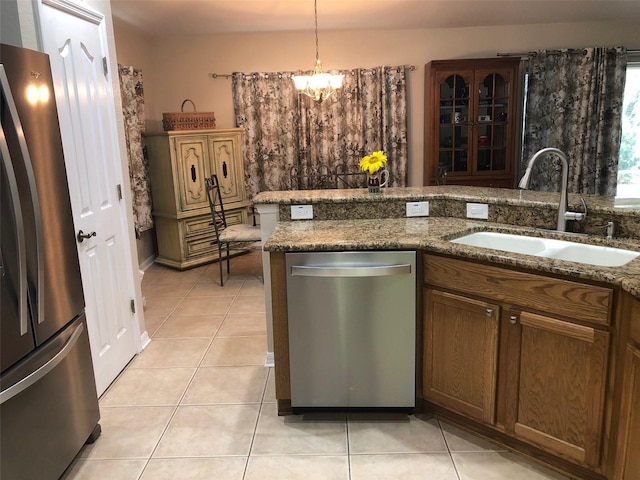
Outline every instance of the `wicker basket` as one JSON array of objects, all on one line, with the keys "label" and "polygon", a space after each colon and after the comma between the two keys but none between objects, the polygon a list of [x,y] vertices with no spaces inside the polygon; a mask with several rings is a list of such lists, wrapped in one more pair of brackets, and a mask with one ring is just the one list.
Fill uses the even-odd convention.
[{"label": "wicker basket", "polygon": [[[216,127],[214,112],[197,112],[196,107],[193,101],[189,99],[185,99],[182,104],[181,108],[181,112],[177,112],[163,113],[163,128],[165,131],[174,130],[212,129]],[[184,112],[184,107],[187,102],[190,102],[193,107],[194,112]]]}]

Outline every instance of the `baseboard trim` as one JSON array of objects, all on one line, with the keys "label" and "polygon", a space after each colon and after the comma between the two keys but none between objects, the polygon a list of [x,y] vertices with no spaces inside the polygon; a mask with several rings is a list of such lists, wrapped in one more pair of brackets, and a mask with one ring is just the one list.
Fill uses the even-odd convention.
[{"label": "baseboard trim", "polygon": [[267,352],[267,353],[264,366],[267,367],[274,367],[275,363],[274,356],[274,352]]},{"label": "baseboard trim", "polygon": [[151,342],[151,338],[149,336],[147,331],[145,330],[142,334],[140,338],[140,342],[141,348],[139,353],[143,351]]},{"label": "baseboard trim", "polygon": [[139,269],[143,271],[144,271],[151,266],[155,262],[156,256],[157,255],[153,255],[147,258],[139,264]]}]

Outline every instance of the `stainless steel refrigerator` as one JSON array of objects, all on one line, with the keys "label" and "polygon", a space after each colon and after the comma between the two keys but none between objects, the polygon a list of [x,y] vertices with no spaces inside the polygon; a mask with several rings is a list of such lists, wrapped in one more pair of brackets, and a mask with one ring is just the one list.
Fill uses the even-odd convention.
[{"label": "stainless steel refrigerator", "polygon": [[0,478],[10,480],[43,480],[59,478],[86,442],[95,440],[100,433],[98,404],[84,310],[85,306],[61,139],[49,60],[47,54],[0,44],[0,113],[1,119],[0,140],[1,165],[0,174],[0,351],[1,362],[0,385]]}]

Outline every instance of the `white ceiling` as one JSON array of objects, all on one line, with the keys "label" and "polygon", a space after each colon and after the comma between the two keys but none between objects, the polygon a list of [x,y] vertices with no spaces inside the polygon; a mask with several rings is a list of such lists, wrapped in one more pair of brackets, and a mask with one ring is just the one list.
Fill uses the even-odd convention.
[{"label": "white ceiling", "polygon": [[[386,29],[448,28],[455,27],[626,20],[640,21],[640,0],[400,0],[318,0],[318,30],[363,29],[377,28]],[[174,35],[243,32],[309,30],[314,28],[314,0],[110,0],[114,18],[152,35]]]}]

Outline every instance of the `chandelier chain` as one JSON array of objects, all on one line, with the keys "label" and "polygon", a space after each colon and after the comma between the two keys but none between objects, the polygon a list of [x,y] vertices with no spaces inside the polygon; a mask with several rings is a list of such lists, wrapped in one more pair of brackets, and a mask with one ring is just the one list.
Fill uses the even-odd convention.
[{"label": "chandelier chain", "polygon": [[318,25],[317,4],[317,0],[314,0],[314,7],[315,27],[315,39],[316,55],[316,59],[319,59],[319,52],[318,31]]}]

